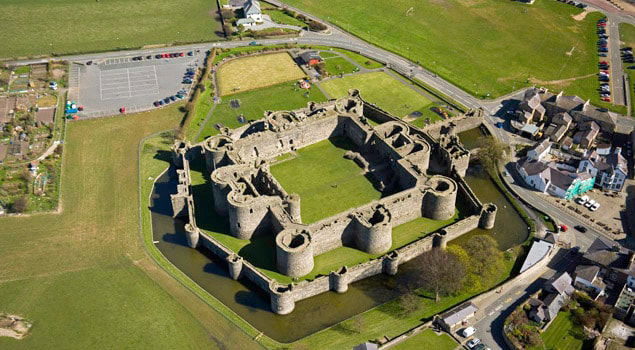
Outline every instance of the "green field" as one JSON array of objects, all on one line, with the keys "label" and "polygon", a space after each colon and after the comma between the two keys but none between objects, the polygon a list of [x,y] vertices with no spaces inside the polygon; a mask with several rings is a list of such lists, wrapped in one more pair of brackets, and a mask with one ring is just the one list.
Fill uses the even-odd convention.
[{"label": "green field", "polygon": [[[620,38],[623,43],[622,47],[630,46],[631,47],[635,47],[635,26],[627,23],[620,23],[619,28]],[[627,69],[628,66],[634,66],[635,64],[624,63],[624,69],[628,76],[629,80],[629,85],[627,88],[629,89],[631,105],[631,116],[635,116],[635,75],[635,69]]]},{"label": "green field", "polygon": [[112,0],[106,1],[84,0],[3,0],[0,15],[0,22],[5,24],[2,29],[2,39],[0,43],[0,57],[14,57],[100,51],[139,47],[146,45],[180,43],[219,40],[220,21],[215,20],[216,2],[204,0],[190,0],[178,2],[166,0]]},{"label": "green field", "polygon": [[339,78],[328,79],[320,83],[325,92],[333,98],[339,98],[347,96],[349,89],[359,89],[362,98],[377,105],[388,112],[398,117],[403,117],[415,111],[423,111],[431,105],[432,101],[385,72],[371,72],[369,73],[362,73]]},{"label": "green field", "polygon": [[405,341],[397,345],[392,349],[399,350],[414,350],[423,349],[446,350],[454,350],[459,345],[450,336],[445,333],[438,335],[431,329],[427,329],[420,333],[409,338]]},{"label": "green field", "polygon": [[595,48],[595,21],[600,16],[596,13],[579,22],[571,17],[581,9],[554,1],[538,1],[530,6],[511,1],[486,0],[474,1],[452,0],[428,1],[410,1],[356,0],[345,2],[334,0],[288,0],[289,4],[305,10],[337,25],[364,39],[419,63],[477,97],[496,97],[536,82],[550,81],[578,77],[597,72],[597,56]]},{"label": "green field", "polygon": [[560,312],[547,329],[541,336],[544,342],[544,349],[549,350],[557,350],[564,349],[571,350],[582,349],[584,344],[583,337],[584,337],[583,330],[578,326],[573,323],[570,312]]},{"label": "green field", "polygon": [[303,223],[311,223],[380,198],[381,194],[365,176],[363,170],[353,161],[343,157],[346,151],[354,149],[352,142],[346,138],[339,137],[322,141],[304,148],[299,149],[295,158],[286,160],[271,166],[271,172],[288,193],[297,193],[301,198],[301,213]]},{"label": "green field", "polygon": [[359,69],[355,65],[343,58],[338,56],[333,57],[328,57],[324,59],[324,64],[327,71],[331,76],[335,75],[346,74],[352,73],[357,71]]},{"label": "green field", "polygon": [[[239,93],[223,98],[221,103],[217,106],[208,122],[203,128],[201,133],[196,140],[200,141],[212,135],[218,134],[218,130],[213,126],[218,123],[231,128],[236,128],[241,126],[236,117],[242,114],[247,120],[257,120],[264,117],[264,112],[268,110],[291,110],[306,107],[307,103],[311,101],[320,102],[326,101],[326,97],[316,88],[310,89],[308,96],[305,96],[306,90],[298,88],[296,82],[288,82],[265,88]],[[211,106],[210,107],[197,109],[197,118],[192,121],[191,127],[198,129],[204,120],[204,117]],[[240,107],[235,109],[230,106],[230,100],[240,100]],[[192,135],[199,133],[193,132]]]},{"label": "green field", "polygon": [[[44,214],[27,217],[0,218],[0,312],[15,313],[35,322],[31,334],[21,341],[0,337],[0,349],[25,349],[152,348],[210,348],[215,340],[223,340],[232,329],[221,315],[206,307],[204,303],[177,283],[146,255],[139,236],[138,148],[140,139],[151,133],[174,128],[182,117],[177,105],[141,114],[76,122],[68,124],[63,163],[61,214]],[[235,333],[230,341],[237,346],[249,348],[254,345],[248,337]]]}]

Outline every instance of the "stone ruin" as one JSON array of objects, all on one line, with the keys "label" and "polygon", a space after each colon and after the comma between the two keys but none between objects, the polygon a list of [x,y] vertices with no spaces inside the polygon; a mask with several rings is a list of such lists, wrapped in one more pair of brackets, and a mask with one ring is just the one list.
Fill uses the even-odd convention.
[{"label": "stone ruin", "polygon": [[[188,243],[192,248],[202,245],[228,264],[230,276],[235,279],[245,278],[270,294],[272,311],[286,315],[293,310],[296,301],[331,290],[344,293],[350,283],[379,273],[396,274],[399,265],[412,259],[435,246],[445,247],[446,242],[478,227],[492,229],[497,209],[493,204],[482,205],[463,179],[469,160],[469,153],[460,143],[455,135],[443,136],[438,142],[424,132],[403,122],[362,99],[354,89],[348,97],[319,104],[309,103],[308,107],[293,111],[266,112],[265,118],[209,138],[197,145],[177,141],[173,148],[173,162],[178,174],[177,193],[171,196],[174,216],[185,220]],[[358,152],[346,152],[345,157],[354,161],[369,175],[384,194],[383,198],[309,224],[303,223],[300,215],[301,199],[297,194],[287,193],[268,168],[278,156],[335,136],[347,137],[356,145]],[[239,239],[247,240],[259,235],[274,234],[277,272],[292,277],[301,277],[310,273],[314,266],[314,257],[342,246],[351,247],[381,257],[353,266],[344,266],[326,276],[284,285],[266,276],[253,265],[198,228],[196,224],[194,202],[192,197],[189,162],[198,153],[202,153],[209,171],[213,195],[214,211],[229,218],[230,234]],[[440,231],[392,251],[392,228],[421,217],[446,221],[454,216],[458,197],[471,214]],[[446,175],[428,175],[431,157],[435,157],[444,170]],[[368,117],[382,121],[379,125],[370,124]]]}]

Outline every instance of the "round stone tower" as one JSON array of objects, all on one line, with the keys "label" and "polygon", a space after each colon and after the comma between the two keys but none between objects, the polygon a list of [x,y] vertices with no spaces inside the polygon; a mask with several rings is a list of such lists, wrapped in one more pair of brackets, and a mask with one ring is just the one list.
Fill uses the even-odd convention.
[{"label": "round stone tower", "polygon": [[232,254],[226,257],[226,259],[228,264],[229,274],[232,279],[237,280],[239,279],[241,271],[242,271],[243,263],[243,259],[240,255]]},{"label": "round stone tower", "polygon": [[443,229],[434,235],[433,240],[433,246],[438,248],[445,249],[447,246],[447,231]]},{"label": "round stone tower", "polygon": [[360,250],[370,254],[380,254],[389,250],[392,245],[392,231],[391,216],[387,209],[382,206],[378,206],[370,213],[371,217],[367,217],[362,213],[358,214],[356,218],[358,222],[358,225],[356,237],[356,247]]},{"label": "round stone tower", "polygon": [[447,177],[438,175],[434,175],[425,183],[429,187],[424,197],[424,201],[423,205],[424,209],[424,216],[436,220],[447,220],[454,216],[455,212],[458,187],[455,181]]},{"label": "round stone tower", "polygon": [[226,216],[228,212],[228,201],[227,197],[231,189],[227,181],[230,178],[229,169],[223,168],[219,168],[221,169],[214,170],[211,174],[212,190],[213,192],[214,208],[217,213],[221,215]]},{"label": "round stone tower", "polygon": [[289,287],[273,282],[270,286],[270,294],[271,308],[273,312],[277,314],[284,315],[291,313],[295,307],[295,301],[292,295],[291,291]]},{"label": "round stone tower", "polygon": [[277,268],[280,273],[292,277],[300,277],[310,273],[314,266],[312,238],[310,232],[304,229],[291,229],[282,230],[276,237],[276,258]]},{"label": "round stone tower", "polygon": [[185,155],[188,150],[190,145],[187,143],[183,141],[176,140],[172,146],[172,161],[175,166],[180,169],[183,168],[183,161],[182,156]]},{"label": "round stone tower", "polygon": [[188,244],[191,248],[195,248],[197,247],[200,236],[200,232],[198,228],[193,226],[189,223],[186,223],[184,227]]},{"label": "round stone tower", "polygon": [[484,229],[491,229],[494,227],[496,218],[497,210],[497,206],[492,203],[488,203],[483,206],[480,219],[479,226]]},{"label": "round stone tower", "polygon": [[230,230],[233,236],[240,239],[251,239],[254,234],[266,219],[269,212],[269,206],[264,197],[254,197],[240,193],[236,189],[227,196],[229,222],[230,222]]},{"label": "round stone tower", "polygon": [[400,259],[398,252],[394,251],[389,254],[385,256],[382,262],[383,263],[382,268],[382,272],[389,275],[396,275],[398,271],[398,267]]},{"label": "round stone tower", "polygon": [[224,165],[227,152],[232,149],[233,141],[229,136],[223,135],[216,135],[205,140],[203,145],[206,164],[208,171],[212,171],[220,166]]},{"label": "round stone tower", "polygon": [[348,283],[349,285],[348,276],[348,269],[345,265],[337,271],[332,271],[329,276],[330,289],[338,293],[345,293],[348,289]]},{"label": "round stone tower", "polygon": [[296,223],[300,223],[302,222],[301,217],[301,199],[299,195],[295,194],[288,194],[290,195],[286,198],[286,202],[288,206],[288,210],[290,215],[292,218]]}]

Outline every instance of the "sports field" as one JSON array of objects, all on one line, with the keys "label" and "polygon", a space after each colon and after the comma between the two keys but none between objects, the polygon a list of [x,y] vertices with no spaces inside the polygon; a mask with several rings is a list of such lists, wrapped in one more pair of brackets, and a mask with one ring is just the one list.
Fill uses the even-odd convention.
[{"label": "sports field", "polygon": [[218,74],[219,89],[221,96],[252,90],[302,78],[305,76],[304,72],[298,67],[289,54],[285,52],[253,56],[235,59],[223,64],[219,69]]},{"label": "sports field", "polygon": [[600,14],[594,13],[579,21],[571,17],[582,10],[554,1],[538,1],[530,6],[518,2],[493,0],[466,1],[462,0],[415,1],[354,0],[344,2],[336,0],[288,0],[289,5],[298,7],[327,20],[364,39],[417,62],[474,95],[482,98],[500,96],[522,87],[532,85],[532,81],[550,81],[578,77],[597,72],[595,23]]},{"label": "sports field", "polygon": [[205,0],[186,0],[182,1],[158,0],[111,0],[105,1],[83,0],[3,0],[0,15],[0,23],[4,23],[0,43],[0,57],[12,57],[89,52],[139,47],[147,45],[219,40],[221,27],[216,17],[216,2]]},{"label": "sports field", "polygon": [[377,105],[388,112],[398,117],[404,117],[413,112],[425,110],[432,102],[432,101],[385,72],[372,72],[351,75],[340,78],[335,78],[326,80],[320,83],[321,88],[333,98],[339,98],[347,96],[349,89],[358,89],[361,95],[364,99]]},{"label": "sports field", "polygon": [[346,138],[332,138],[297,150],[297,156],[271,166],[271,172],[288,193],[295,193],[301,196],[301,215],[304,223],[311,223],[380,198],[381,194],[364,175],[362,170],[354,161],[346,159],[342,156],[348,151],[354,148],[352,142]]},{"label": "sports field", "polygon": [[69,123],[67,131],[62,180],[62,213],[0,219],[0,312],[18,313],[35,323],[30,335],[21,341],[0,337],[0,349],[172,348],[211,348],[216,340],[222,344],[231,332],[234,346],[250,348],[253,344],[248,337],[235,333],[222,316],[214,312],[155,265],[144,251],[139,235],[139,192],[138,157],[139,141],[145,136],[158,131],[173,129],[182,117],[177,105],[147,113]]},{"label": "sports field", "polygon": [[[319,89],[313,87],[309,90],[300,89],[294,81],[279,84],[274,86],[239,93],[223,98],[221,103],[215,107],[207,123],[203,127],[202,132],[196,137],[203,122],[212,105],[210,95],[206,95],[210,102],[208,108],[197,108],[197,119],[192,122],[190,128],[195,128],[187,133],[192,136],[192,140],[201,141],[207,137],[217,134],[218,130],[214,126],[219,123],[230,128],[235,128],[242,125],[237,118],[241,114],[248,120],[256,120],[264,117],[264,112],[268,110],[291,110],[305,107],[309,101],[322,102],[327,100]],[[234,107],[231,106],[234,100]]]}]

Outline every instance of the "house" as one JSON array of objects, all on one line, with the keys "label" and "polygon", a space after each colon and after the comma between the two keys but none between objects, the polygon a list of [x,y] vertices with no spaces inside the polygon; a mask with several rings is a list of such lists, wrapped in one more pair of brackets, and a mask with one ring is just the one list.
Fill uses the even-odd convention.
[{"label": "house", "polygon": [[597,143],[595,152],[596,151],[598,155],[602,156],[609,155],[611,151],[611,144],[602,142],[603,143]]},{"label": "house", "polygon": [[571,296],[574,290],[572,283],[572,279],[570,275],[566,272],[562,272],[551,279],[545,284],[544,289],[551,293],[555,293],[561,295],[565,297]]},{"label": "house", "polygon": [[605,285],[604,284],[599,277],[600,271],[600,267],[593,265],[578,265],[575,270],[574,276],[575,274],[574,286],[586,292],[590,295],[597,296],[604,294]]},{"label": "house", "polygon": [[539,135],[541,128],[534,124],[524,124],[519,130],[521,134],[521,135],[525,136],[529,138],[535,138]]},{"label": "house", "polygon": [[545,108],[541,105],[542,100],[538,89],[533,88],[527,90],[524,95],[522,101],[519,105],[517,113],[518,120],[526,124],[534,122],[538,122],[543,120],[545,113]]},{"label": "house", "polygon": [[566,112],[562,112],[557,114],[552,118],[551,123],[553,123],[559,125],[565,126],[567,129],[571,127],[572,119],[571,115]]},{"label": "house", "polygon": [[553,244],[544,240],[537,240],[533,242],[531,247],[522,265],[519,273],[521,274],[547,257],[553,247]]},{"label": "house", "polygon": [[306,51],[299,55],[302,60],[303,64],[310,65],[308,66],[313,66],[318,64],[323,61],[323,60],[317,51]]},{"label": "house", "polygon": [[568,129],[565,125],[560,125],[551,123],[547,128],[544,133],[544,136],[548,137],[550,141],[554,142],[558,142],[563,138],[566,133]]},{"label": "house", "polygon": [[596,178],[595,185],[605,191],[621,191],[628,174],[627,161],[622,155],[620,147],[616,147],[613,152],[604,156],[600,156],[596,151],[592,152],[586,157],[580,160],[578,167],[578,172],[587,172]]},{"label": "house", "polygon": [[550,293],[542,300],[532,298],[528,304],[532,307],[529,313],[529,317],[534,321],[540,323],[549,322],[555,318],[562,307],[565,305],[567,297],[564,296],[557,293]]},{"label": "house", "polygon": [[600,130],[600,126],[593,121],[587,121],[579,125],[578,133],[577,131],[573,137],[573,142],[580,145],[582,147],[587,149],[591,147]]},{"label": "house", "polygon": [[254,19],[250,18],[241,18],[236,21],[236,26],[238,27],[243,26],[241,27],[248,28],[257,25],[257,23]]},{"label": "house", "polygon": [[527,158],[534,160],[542,160],[550,151],[552,146],[552,142],[548,139],[544,139],[544,140],[538,143],[531,148],[527,151]]},{"label": "house", "polygon": [[615,310],[614,315],[617,319],[621,320],[630,325],[635,325],[635,290],[628,285],[624,285],[623,289],[621,291],[615,304]]},{"label": "house", "polygon": [[354,347],[353,350],[378,350],[379,348],[377,344],[369,342],[365,342]]},{"label": "house", "polygon": [[262,12],[261,10],[259,1],[255,0],[248,0],[245,4],[243,8],[243,10],[244,18],[253,20],[257,23],[259,23],[263,22]]},{"label": "house", "polygon": [[437,317],[436,321],[437,325],[447,332],[452,333],[457,329],[463,326],[470,318],[474,317],[479,308],[471,302],[467,302],[458,306],[453,309],[442,314]]},{"label": "house", "polygon": [[635,259],[635,254],[631,251],[621,246],[616,242],[598,236],[595,240],[583,255],[582,258],[585,263],[589,265],[595,265],[600,267],[600,273],[611,281],[621,283],[625,283],[629,276],[635,275],[635,267],[633,263]]},{"label": "house", "polygon": [[543,193],[548,193],[559,198],[570,199],[588,191],[594,187],[595,177],[588,173],[578,173],[556,168],[557,165],[525,158],[518,161],[516,165],[518,172],[526,183],[532,188]]}]

